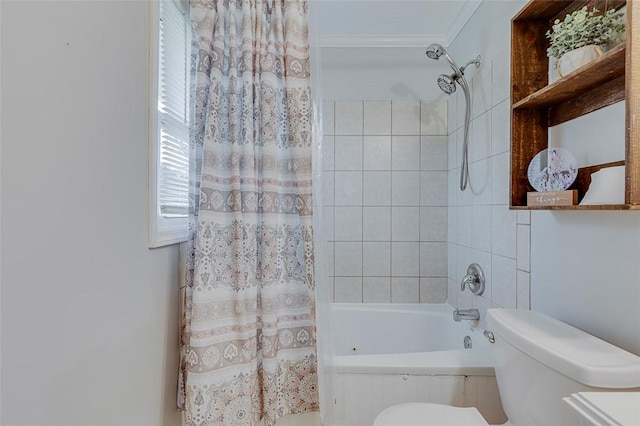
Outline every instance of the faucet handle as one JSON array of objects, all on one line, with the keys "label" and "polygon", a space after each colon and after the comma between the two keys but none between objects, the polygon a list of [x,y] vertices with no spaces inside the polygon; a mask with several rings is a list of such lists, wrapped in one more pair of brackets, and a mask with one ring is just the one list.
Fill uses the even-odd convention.
[{"label": "faucet handle", "polygon": [[495,337],[493,332],[489,330],[484,330],[483,335],[487,338],[490,343],[495,343]]},{"label": "faucet handle", "polygon": [[480,266],[476,263],[472,263],[467,270],[467,274],[463,279],[461,283],[461,291],[465,291],[465,287],[469,287],[470,290],[476,295],[482,295],[485,289],[485,281],[484,274]]}]

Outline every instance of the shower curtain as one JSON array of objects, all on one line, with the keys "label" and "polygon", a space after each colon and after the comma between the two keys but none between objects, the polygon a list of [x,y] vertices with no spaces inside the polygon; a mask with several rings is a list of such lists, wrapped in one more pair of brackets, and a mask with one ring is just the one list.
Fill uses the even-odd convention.
[{"label": "shower curtain", "polygon": [[267,426],[283,415],[319,410],[315,321],[312,172],[312,123],[308,28],[308,2],[300,0],[191,0],[190,11],[197,47],[193,123],[191,148],[192,180],[190,231],[182,323],[181,401],[188,425],[253,425],[263,418]]}]

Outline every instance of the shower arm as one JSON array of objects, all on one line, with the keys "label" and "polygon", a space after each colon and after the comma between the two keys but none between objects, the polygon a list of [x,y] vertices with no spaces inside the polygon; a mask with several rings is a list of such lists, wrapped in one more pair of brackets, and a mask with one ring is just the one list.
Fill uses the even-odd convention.
[{"label": "shower arm", "polygon": [[475,65],[476,68],[479,68],[481,63],[481,56],[479,55],[474,59],[469,61],[461,67],[460,68],[461,73],[464,74],[465,69],[470,65],[472,64]]}]

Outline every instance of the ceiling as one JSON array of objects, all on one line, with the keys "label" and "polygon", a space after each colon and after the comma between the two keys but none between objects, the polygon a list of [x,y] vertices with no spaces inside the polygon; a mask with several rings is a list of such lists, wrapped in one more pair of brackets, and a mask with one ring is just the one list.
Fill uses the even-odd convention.
[{"label": "ceiling", "polygon": [[326,47],[420,47],[433,43],[439,43],[446,46],[452,41],[483,0],[317,0],[317,22],[321,46]]}]

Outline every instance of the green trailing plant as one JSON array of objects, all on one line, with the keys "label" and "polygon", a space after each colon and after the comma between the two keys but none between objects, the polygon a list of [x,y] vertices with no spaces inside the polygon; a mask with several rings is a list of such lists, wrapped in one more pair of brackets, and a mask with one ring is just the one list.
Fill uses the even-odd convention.
[{"label": "green trailing plant", "polygon": [[550,46],[547,51],[547,55],[558,59],[565,53],[586,45],[597,45],[602,46],[619,42],[624,39],[625,27],[625,20],[624,13],[613,9],[608,10],[605,14],[598,14],[599,10],[594,7],[590,12],[586,6],[567,15],[563,21],[556,19],[551,30],[546,31],[546,36],[550,41]]}]

